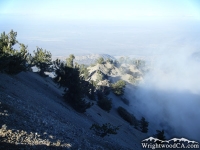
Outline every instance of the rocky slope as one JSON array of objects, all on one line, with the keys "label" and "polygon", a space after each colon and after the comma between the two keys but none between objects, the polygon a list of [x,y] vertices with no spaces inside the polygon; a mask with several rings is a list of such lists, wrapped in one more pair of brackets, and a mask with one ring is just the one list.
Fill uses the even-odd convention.
[{"label": "rocky slope", "polygon": [[[117,97],[113,95],[113,107],[110,113],[105,112],[96,105],[92,106],[86,113],[82,114],[76,112],[63,101],[62,97],[63,89],[59,89],[57,85],[53,82],[51,78],[42,78],[37,73],[27,72],[23,72],[12,76],[0,73],[0,143],[0,149],[15,149],[19,148],[32,149],[89,149],[141,149],[140,141],[147,137],[147,135],[140,132],[141,131],[136,130],[126,122],[120,118],[116,111],[116,107],[120,101],[120,105],[125,105]],[[101,124],[106,123],[110,123],[114,125],[121,125],[117,135],[112,135],[102,138],[95,135],[93,131],[89,129],[93,123],[97,123]]]}]

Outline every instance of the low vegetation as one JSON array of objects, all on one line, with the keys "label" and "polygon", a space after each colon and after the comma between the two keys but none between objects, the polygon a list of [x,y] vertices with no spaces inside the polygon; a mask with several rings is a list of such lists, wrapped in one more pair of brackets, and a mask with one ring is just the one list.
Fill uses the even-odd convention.
[{"label": "low vegetation", "polygon": [[99,90],[97,96],[98,98],[97,105],[102,109],[108,112],[111,110],[112,106],[112,99],[107,97],[105,94],[100,91]]},{"label": "low vegetation", "polygon": [[107,124],[103,124],[101,127],[99,124],[91,124],[93,125],[89,128],[94,131],[96,135],[102,137],[102,138],[106,136],[109,136],[111,134],[117,134],[117,129],[118,131],[120,126],[114,126],[109,123],[105,123]]},{"label": "low vegetation", "polygon": [[117,111],[120,116],[126,121],[130,123],[130,125],[132,125],[137,129],[144,133],[147,133],[148,131],[148,126],[149,122],[147,122],[143,116],[141,119],[142,120],[137,120],[135,116],[127,111],[126,109],[120,106],[121,107],[118,107]]},{"label": "low vegetation", "polygon": [[95,61],[99,64],[104,64],[105,62],[104,58],[102,57],[101,57]]},{"label": "low vegetation", "polygon": [[134,115],[130,113],[124,108],[120,106],[121,107],[118,107],[117,111],[120,116],[126,121],[130,123],[132,126],[133,124],[135,128],[138,128],[138,121]]},{"label": "low vegetation", "polygon": [[114,94],[118,96],[122,96],[124,94],[124,90],[126,85],[126,82],[122,80],[121,80],[117,81],[117,82],[112,84],[111,87]]}]

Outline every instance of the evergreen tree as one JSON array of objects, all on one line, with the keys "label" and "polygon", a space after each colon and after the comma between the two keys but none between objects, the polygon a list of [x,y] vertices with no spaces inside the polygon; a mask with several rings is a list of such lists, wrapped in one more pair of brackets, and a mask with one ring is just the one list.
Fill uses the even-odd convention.
[{"label": "evergreen tree", "polygon": [[52,56],[50,52],[42,49],[42,48],[37,47],[37,49],[38,50],[34,51],[34,55],[32,59],[34,65],[35,65],[39,68],[39,72],[41,76],[45,76],[44,72],[47,71],[51,70],[50,69],[51,64],[52,66]]},{"label": "evergreen tree", "polygon": [[55,67],[53,68],[57,68],[55,72],[56,73],[56,77],[54,79],[60,86],[65,87],[64,95],[63,95],[66,102],[72,106],[75,110],[82,113],[86,111],[92,104],[86,101],[84,98],[86,96],[88,87],[87,89],[89,83],[85,81],[79,76],[80,74],[79,69],[77,68],[68,67],[67,64],[65,65],[58,60],[57,60],[53,63]]},{"label": "evergreen tree", "polygon": [[134,125],[134,126],[137,130],[138,126],[138,121],[134,115],[130,113],[124,108],[120,106],[120,107],[117,108],[117,111],[120,116],[126,121],[130,123],[130,125]]},{"label": "evergreen tree", "polygon": [[102,57],[101,57],[97,59],[96,62],[96,63],[100,64],[104,64],[105,62],[104,58]]},{"label": "evergreen tree", "polygon": [[79,66],[80,75],[83,76],[85,80],[87,80],[89,76],[89,72],[86,66],[82,64],[82,65]]},{"label": "evergreen tree", "polygon": [[125,85],[126,85],[125,81],[121,80],[120,80],[115,83],[111,85],[111,87],[113,91],[114,94],[118,96],[120,96],[124,94]]},{"label": "evergreen tree", "polygon": [[108,112],[111,110],[112,106],[112,99],[111,98],[109,99],[106,95],[105,96],[103,92],[99,91],[97,93],[98,98],[97,105],[102,109]]},{"label": "evergreen tree", "polygon": [[95,100],[95,88],[92,83],[91,83],[88,81],[84,80],[84,77],[81,76],[79,77],[81,80],[80,84],[82,88],[83,87],[82,91],[86,97],[87,95],[90,100]]},{"label": "evergreen tree", "polygon": [[101,57],[95,61],[99,64],[104,64],[105,62],[103,57]]},{"label": "evergreen tree", "polygon": [[77,111],[82,113],[86,111],[90,106],[91,108],[91,103],[87,102],[84,100],[85,94],[84,89],[85,91],[85,87],[81,85],[82,80],[79,77],[79,73],[77,69],[73,69],[71,73],[69,80],[68,78],[69,84],[68,82],[67,90],[64,95],[65,100]]},{"label": "evergreen tree", "polygon": [[157,134],[154,135],[156,138],[163,141],[167,139],[165,139],[164,130],[160,131],[161,130],[156,130]]},{"label": "evergreen tree", "polygon": [[15,51],[17,52],[13,55],[9,56],[8,60],[9,59],[10,60],[8,66],[8,70],[6,72],[10,74],[16,74],[22,71],[25,71],[32,65],[28,64],[28,62],[30,54],[28,53],[27,46],[23,45],[25,44],[20,44],[20,51]]},{"label": "evergreen tree", "polygon": [[87,95],[90,100],[96,100],[95,93],[95,87],[92,85],[94,84],[89,82]]},{"label": "evergreen tree", "polygon": [[139,123],[141,131],[141,132],[146,133],[148,132],[148,126],[149,122],[146,121],[144,117],[142,117]]},{"label": "evergreen tree", "polygon": [[4,31],[1,35],[0,40],[0,52],[1,56],[3,53],[4,55],[9,54],[9,55],[14,54],[15,50],[14,52],[13,46],[19,42],[16,40],[17,34],[17,32],[14,32],[12,29],[9,34],[6,34]]},{"label": "evergreen tree", "polygon": [[73,61],[75,58],[76,57],[72,54],[69,56],[70,57],[66,59],[66,62],[67,66],[73,68]]},{"label": "evergreen tree", "polygon": [[98,83],[104,79],[104,77],[101,71],[98,70],[97,73],[96,83]]},{"label": "evergreen tree", "polygon": [[[14,32],[12,29],[9,34],[5,34],[5,32],[2,33],[0,37],[0,70],[1,72],[5,72],[11,74],[16,74],[22,71],[26,71],[29,66],[28,63],[28,59],[30,56],[29,52],[28,54],[27,46],[24,46],[26,45],[20,43],[16,40],[17,32]],[[12,47],[16,44],[19,44],[20,48],[20,50],[16,50]]]}]

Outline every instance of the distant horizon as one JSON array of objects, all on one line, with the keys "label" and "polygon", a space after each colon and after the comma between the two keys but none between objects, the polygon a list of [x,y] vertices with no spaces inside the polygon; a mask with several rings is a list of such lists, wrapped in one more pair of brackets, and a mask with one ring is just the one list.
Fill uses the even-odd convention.
[{"label": "distant horizon", "polygon": [[159,55],[165,53],[176,51],[200,51],[200,44],[198,40],[200,36],[200,21],[193,20],[187,19],[189,20],[176,21],[167,21],[163,22],[157,21],[129,21],[125,22],[115,21],[114,22],[110,21],[109,23],[105,22],[98,23],[94,22],[80,22],[76,21],[74,22],[64,21],[58,24],[51,21],[45,23],[50,24],[50,25],[45,26],[44,23],[40,23],[36,22],[35,23],[25,22],[23,26],[19,25],[21,22],[9,22],[5,25],[4,23],[0,22],[1,30],[1,34],[4,30],[7,34],[12,28],[17,34],[17,38],[19,42],[23,43],[28,46],[28,50],[32,53],[36,48],[37,46],[51,52],[55,56],[74,54],[76,55],[85,54],[91,54],[100,53],[112,55]]},{"label": "distant horizon", "polygon": [[155,0],[149,1],[145,0],[137,1],[132,0],[116,1],[111,0],[109,1],[95,1],[87,0],[83,2],[79,0],[69,1],[49,1],[45,0],[41,1],[25,1],[21,0],[17,1],[7,0],[2,0],[0,3],[0,28],[1,34],[4,30],[7,34],[12,29],[19,34],[17,37],[18,41],[27,45],[31,54],[35,50],[37,46],[51,52],[54,56],[74,54],[76,55],[83,54],[105,53],[111,55],[158,55],[175,51],[185,52],[186,51],[196,51],[200,50],[200,45],[199,41],[200,33],[200,2],[196,0],[175,0],[161,1]]}]

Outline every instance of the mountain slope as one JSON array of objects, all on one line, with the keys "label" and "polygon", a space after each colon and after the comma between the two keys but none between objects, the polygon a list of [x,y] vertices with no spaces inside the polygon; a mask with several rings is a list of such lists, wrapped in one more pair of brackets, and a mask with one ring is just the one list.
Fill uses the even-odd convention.
[{"label": "mountain slope", "polygon": [[[109,59],[112,60],[116,60],[114,57],[107,54],[89,54],[87,55],[76,55],[75,58],[74,62],[78,63],[79,64],[91,65],[91,64],[95,63],[97,59],[101,57],[105,60]],[[55,59],[59,58],[61,60],[65,61],[68,56],[57,56],[52,58]]]},{"label": "mountain slope", "polygon": [[[62,97],[63,89],[58,89],[58,86],[53,82],[51,78],[42,78],[37,73],[27,72],[23,72],[19,74],[12,76],[0,73],[0,142],[1,140],[0,149],[3,149],[18,146],[20,148],[45,149],[45,148],[70,149],[140,149],[140,141],[145,138],[147,134],[144,134],[135,129],[117,115],[115,108],[113,108],[109,114],[95,105],[88,109],[85,114],[80,114],[76,112],[63,101]],[[103,124],[108,122],[116,126],[118,125],[122,125],[117,135],[111,135],[111,136],[102,138],[95,135],[94,132],[89,129],[93,123]]]}]

